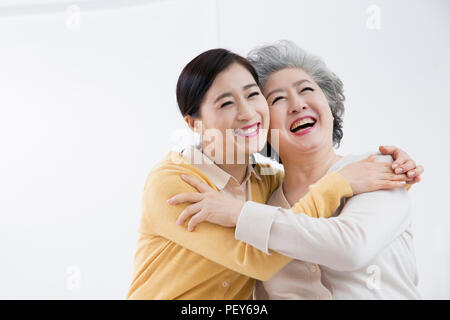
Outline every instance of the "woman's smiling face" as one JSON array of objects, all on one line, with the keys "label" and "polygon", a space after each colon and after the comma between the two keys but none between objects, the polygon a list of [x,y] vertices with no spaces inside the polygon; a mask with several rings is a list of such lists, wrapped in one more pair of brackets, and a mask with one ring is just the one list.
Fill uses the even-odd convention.
[{"label": "woman's smiling face", "polygon": [[279,154],[281,158],[288,153],[294,150],[298,153],[308,153],[326,147],[332,147],[333,143],[333,118],[329,104],[325,95],[321,89],[308,73],[298,68],[287,68],[278,71],[270,75],[264,85],[263,92],[268,102],[270,113],[270,130],[279,130],[279,146],[272,145]]},{"label": "woman's smiling face", "polygon": [[[267,132],[269,124],[269,112],[267,103],[251,73],[244,67],[238,63],[233,63],[226,69],[217,76],[205,96],[201,106],[201,116],[203,139],[209,140],[222,139],[222,144],[216,142],[212,144],[216,147],[214,148],[208,147],[204,149],[207,154],[215,158],[216,161],[220,161],[221,155],[217,152],[222,150],[223,159],[223,163],[233,155],[232,159],[236,159],[236,153],[248,158],[248,154],[259,152],[265,145],[267,138]],[[211,135],[215,138],[210,139]]]}]

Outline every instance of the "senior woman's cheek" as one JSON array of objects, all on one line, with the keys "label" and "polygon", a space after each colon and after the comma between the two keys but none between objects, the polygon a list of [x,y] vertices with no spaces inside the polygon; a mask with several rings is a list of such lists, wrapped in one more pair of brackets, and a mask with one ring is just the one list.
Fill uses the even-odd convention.
[{"label": "senior woman's cheek", "polygon": [[269,130],[267,140],[270,144],[272,149],[279,154],[280,152],[280,140],[283,140],[283,137],[281,137],[280,125],[280,120],[276,116],[274,117],[271,116]]},{"label": "senior woman's cheek", "polygon": [[285,125],[286,117],[284,113],[280,108],[271,107],[269,114],[270,118],[269,124],[270,130],[272,130],[278,134],[279,135],[281,130],[282,130]]}]

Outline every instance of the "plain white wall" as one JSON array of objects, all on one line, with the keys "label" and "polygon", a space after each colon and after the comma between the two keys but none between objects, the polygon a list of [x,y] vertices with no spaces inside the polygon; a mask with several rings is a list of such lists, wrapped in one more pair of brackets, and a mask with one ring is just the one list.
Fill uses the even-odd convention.
[{"label": "plain white wall", "polygon": [[450,4],[446,1],[362,1],[356,0],[286,1],[192,0],[188,1],[90,0],[78,1],[0,0],[0,298],[51,299],[124,299],[130,282],[139,221],[143,183],[150,169],[176,144],[179,133],[185,126],[176,106],[175,91],[176,80],[183,66],[201,51],[221,46],[245,55],[254,46],[280,39],[291,39],[308,50],[321,56],[343,80],[347,99],[343,143],[338,153],[360,153],[377,148],[378,144],[396,144],[408,151],[426,170],[421,184],[414,186],[410,193],[414,206],[414,231],[421,290],[425,298],[450,298],[450,259],[449,212],[445,204],[450,176],[448,168],[449,108]]}]

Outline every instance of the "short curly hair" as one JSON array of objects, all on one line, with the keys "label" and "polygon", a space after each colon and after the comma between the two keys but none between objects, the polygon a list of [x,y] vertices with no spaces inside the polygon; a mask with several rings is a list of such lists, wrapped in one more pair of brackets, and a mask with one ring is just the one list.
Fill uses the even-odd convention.
[{"label": "short curly hair", "polygon": [[261,90],[269,76],[273,73],[286,68],[300,68],[309,74],[319,86],[324,93],[327,99],[334,119],[333,124],[333,145],[338,148],[343,137],[343,127],[344,103],[345,97],[343,93],[343,83],[326,65],[320,57],[310,54],[291,41],[286,40],[282,40],[271,44],[258,47],[249,52],[247,59],[255,69],[259,77]]}]

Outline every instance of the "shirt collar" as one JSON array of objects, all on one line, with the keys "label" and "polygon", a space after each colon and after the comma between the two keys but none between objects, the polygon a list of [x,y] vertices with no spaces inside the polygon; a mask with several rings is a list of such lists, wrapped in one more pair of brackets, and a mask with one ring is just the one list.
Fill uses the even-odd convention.
[{"label": "shirt collar", "polygon": [[[222,169],[218,166],[207,156],[203,153],[196,147],[191,145],[186,147],[182,152],[183,156],[193,165],[204,173],[213,183],[218,189],[223,190],[230,180],[236,181],[234,177]],[[246,183],[249,178],[253,175],[256,179],[261,180],[261,178],[255,170],[251,162],[247,167],[247,172],[245,177],[242,183]]]},{"label": "shirt collar", "polygon": [[280,207],[288,209],[292,207],[291,206],[286,198],[284,194],[283,188],[283,184],[281,184],[272,194],[271,198],[270,198],[269,202],[271,205],[280,206]]}]

